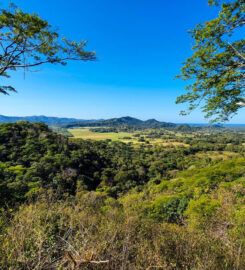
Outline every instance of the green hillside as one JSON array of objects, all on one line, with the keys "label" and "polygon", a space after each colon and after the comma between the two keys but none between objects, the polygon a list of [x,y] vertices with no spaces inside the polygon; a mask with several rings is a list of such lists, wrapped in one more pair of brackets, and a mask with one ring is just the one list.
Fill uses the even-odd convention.
[{"label": "green hillside", "polygon": [[[189,147],[175,145],[151,145],[143,143],[140,147],[136,148],[131,145],[116,141],[94,141],[68,138],[53,132],[44,124],[38,123],[19,122],[0,125],[0,140],[1,144],[0,159],[0,203],[1,207],[0,222],[0,259],[1,269],[34,269],[38,264],[41,269],[70,269],[75,266],[79,269],[120,269],[123,265],[124,269],[156,269],[163,266],[169,269],[225,269],[242,269],[245,263],[243,250],[245,246],[245,232],[244,228],[245,216],[245,183],[244,179],[245,171],[245,134],[241,131],[222,131],[181,133],[177,135],[167,130],[168,138],[188,142]],[[159,134],[160,130],[152,131],[151,136]]]}]

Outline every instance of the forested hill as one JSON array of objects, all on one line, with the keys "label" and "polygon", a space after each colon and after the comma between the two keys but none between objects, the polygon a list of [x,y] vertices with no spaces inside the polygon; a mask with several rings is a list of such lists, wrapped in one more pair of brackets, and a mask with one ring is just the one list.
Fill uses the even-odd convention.
[{"label": "forested hill", "polygon": [[150,128],[159,128],[174,127],[177,125],[173,123],[163,122],[161,122],[154,119],[150,119],[145,121],[137,119],[132,117],[127,116],[125,117],[117,118],[113,118],[105,120],[97,121],[92,121],[88,123],[81,122],[71,123],[66,124],[63,126],[68,128],[75,127],[83,127],[85,126],[98,127],[102,126],[107,127],[114,127],[125,126],[129,127]]},{"label": "forested hill", "polygon": [[[221,139],[216,135],[206,138],[202,141],[199,137],[186,140],[188,147],[156,146],[147,146],[136,149],[130,145],[119,142],[73,140],[52,131],[44,123],[31,123],[23,121],[16,123],[8,123],[0,124],[0,143],[1,147],[0,156],[0,208],[5,202],[9,204],[23,200],[30,195],[34,196],[45,190],[52,190],[59,198],[66,194],[74,195],[79,190],[92,190],[101,189],[107,192],[110,196],[117,197],[133,188],[141,186],[153,179],[157,182],[169,176],[169,171],[186,169],[195,164],[200,162],[207,165],[212,163],[210,158],[203,159],[202,154],[207,151],[235,151],[236,153],[244,151],[242,146],[244,141],[243,137],[239,140],[231,134]],[[201,156],[196,156],[197,152]]]}]

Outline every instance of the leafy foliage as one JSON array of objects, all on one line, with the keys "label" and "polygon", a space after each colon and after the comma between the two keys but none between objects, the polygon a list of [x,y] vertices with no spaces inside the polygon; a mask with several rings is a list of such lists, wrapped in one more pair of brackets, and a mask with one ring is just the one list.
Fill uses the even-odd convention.
[{"label": "leafy foliage", "polygon": [[[86,51],[85,48],[88,42],[84,41],[77,42],[68,40],[64,37],[60,38],[59,34],[51,28],[47,21],[41,19],[38,15],[25,13],[14,5],[11,5],[9,9],[0,9],[0,16],[0,76],[9,77],[9,71],[14,71],[21,69],[28,70],[28,69],[42,64],[49,63],[55,64],[58,63],[65,65],[67,60],[71,60],[88,61],[95,60],[95,53]],[[9,91],[15,91],[13,87],[9,86],[0,86],[0,92],[7,95]]]},{"label": "leafy foliage", "polygon": [[205,117],[215,117],[211,121],[226,121],[233,115],[244,105],[245,67],[245,41],[242,32],[245,22],[245,4],[244,0],[234,0],[232,1],[209,1],[210,6],[211,4],[221,5],[221,9],[217,18],[196,26],[194,30],[190,31],[191,35],[195,42],[192,48],[194,51],[193,56],[186,60],[181,70],[181,75],[177,77],[187,80],[194,81],[186,87],[187,93],[177,98],[177,103],[189,103],[189,112],[201,104],[203,112],[206,113]]}]

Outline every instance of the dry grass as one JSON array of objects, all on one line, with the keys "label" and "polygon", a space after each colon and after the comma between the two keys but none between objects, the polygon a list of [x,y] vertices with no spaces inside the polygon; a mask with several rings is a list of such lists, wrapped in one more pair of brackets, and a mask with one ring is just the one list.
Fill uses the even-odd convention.
[{"label": "dry grass", "polygon": [[234,157],[239,157],[239,153],[237,153],[226,151],[208,151],[204,153],[197,153],[196,156],[200,158],[203,158],[208,157],[214,160],[217,159],[227,160],[228,159]]},{"label": "dry grass", "polygon": [[[155,222],[143,217],[142,207],[145,202],[143,197],[135,194],[129,195],[121,199],[120,203],[99,193],[83,193],[76,201],[70,201],[59,203],[52,203],[40,202],[29,205],[23,205],[11,220],[6,222],[7,228],[0,237],[1,244],[0,251],[0,269],[65,269],[69,270],[74,269],[94,270],[103,269],[117,270],[174,269],[220,270],[229,269],[244,269],[244,254],[239,250],[243,247],[240,234],[232,235],[227,225],[232,215],[232,199],[226,200],[232,197],[231,193],[224,194],[220,192],[222,209],[200,229],[192,226],[191,220],[182,226],[164,222]],[[234,224],[234,230],[239,228]],[[95,262],[101,262],[97,266]]]}]

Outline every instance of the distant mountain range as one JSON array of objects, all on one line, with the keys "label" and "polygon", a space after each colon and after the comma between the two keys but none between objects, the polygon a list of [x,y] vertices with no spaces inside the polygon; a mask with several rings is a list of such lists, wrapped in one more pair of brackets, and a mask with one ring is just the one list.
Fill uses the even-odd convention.
[{"label": "distant mountain range", "polygon": [[21,121],[37,122],[41,122],[46,124],[50,126],[59,126],[67,123],[71,123],[82,122],[84,123],[92,121],[97,121],[95,120],[85,120],[73,118],[67,118],[51,117],[40,115],[42,116],[22,116],[24,117],[16,116],[8,116],[0,115],[0,123],[14,122]]},{"label": "distant mountain range", "polygon": [[0,115],[0,123],[15,122],[19,121],[40,122],[44,123],[50,126],[59,126],[67,128],[74,127],[82,127],[86,126],[95,127],[103,126],[108,127],[112,127],[127,126],[131,127],[152,128],[171,127],[176,126],[176,124],[165,122],[161,122],[154,119],[150,119],[145,121],[135,118],[127,116],[125,117],[107,119],[107,120],[102,119],[96,120],[88,120],[72,118],[67,118],[51,117],[40,115],[42,116],[8,116]]},{"label": "distant mountain range", "polygon": [[82,119],[70,118],[50,117],[41,115],[42,116],[8,116],[0,115],[0,123],[15,122],[19,121],[40,122],[44,123],[50,126],[63,127],[61,128],[83,127],[87,126],[92,127],[120,127],[125,126],[123,127],[147,128],[173,128],[183,130],[193,129],[194,127],[199,128],[209,127],[216,128],[220,128],[223,126],[214,125],[208,126],[210,125],[190,124],[173,124],[175,123],[157,121],[156,119],[150,119],[145,121],[135,118],[129,116],[117,118],[113,118],[105,120],[104,119],[92,120],[86,120]]}]

